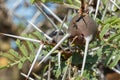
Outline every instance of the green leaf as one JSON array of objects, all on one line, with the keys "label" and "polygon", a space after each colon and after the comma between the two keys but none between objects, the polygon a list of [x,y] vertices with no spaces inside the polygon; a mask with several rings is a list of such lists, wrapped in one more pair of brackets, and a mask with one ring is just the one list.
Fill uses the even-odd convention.
[{"label": "green leaf", "polygon": [[12,61],[15,61],[15,57],[8,53],[4,53],[2,56],[7,58]]},{"label": "green leaf", "polygon": [[[29,38],[36,39],[36,37],[34,35],[30,34],[29,33]],[[40,44],[38,43],[34,43],[35,45],[35,47],[39,47]]]},{"label": "green leaf", "polygon": [[18,54],[15,50],[11,49],[10,48],[9,52],[11,55],[18,59],[20,58]]},{"label": "green leaf", "polygon": [[43,35],[39,32],[37,31],[33,33],[37,38],[44,41],[45,40],[46,40],[44,36],[45,35]]},{"label": "green leaf", "polygon": [[23,63],[28,59],[26,57],[22,57],[20,61]]},{"label": "green leaf", "polygon": [[108,30],[109,30],[110,26],[110,24],[106,24],[102,29],[101,33],[100,31],[100,35],[101,41],[103,38],[103,37]]},{"label": "green leaf", "polygon": [[33,45],[34,44],[29,41],[26,41],[28,48],[32,53],[35,49]]},{"label": "green leaf", "polygon": [[20,40],[18,38],[16,41],[17,46],[20,47],[21,45]]},{"label": "green leaf", "polygon": [[114,25],[120,23],[120,18],[119,18],[115,19],[115,20],[111,22],[111,25]]},{"label": "green leaf", "polygon": [[18,65],[18,68],[21,69],[22,69],[23,65],[23,63],[21,61]]},{"label": "green leaf", "polygon": [[113,22],[113,21],[117,19],[117,16],[112,16],[114,17],[107,18],[104,23],[105,24],[109,24]]},{"label": "green leaf", "polygon": [[35,56],[36,55],[31,54],[29,58],[27,59],[31,62],[32,62]]},{"label": "green leaf", "polygon": [[20,50],[23,55],[27,57],[28,56],[28,52],[27,49],[24,44],[18,48],[20,49]]},{"label": "green leaf", "polygon": [[58,79],[61,74],[61,69],[57,69],[56,74],[55,75],[57,79]]},{"label": "green leaf", "polygon": [[20,60],[19,65],[18,63],[18,68],[21,69],[22,69],[23,65],[27,59],[26,57],[22,57]]},{"label": "green leaf", "polygon": [[112,68],[117,65],[117,64],[120,59],[120,54],[116,54],[118,55],[115,55],[115,59],[113,61],[110,65],[109,67]]},{"label": "green leaf", "polygon": [[72,64],[78,65],[82,63],[82,58],[80,54],[79,53],[76,53],[72,54]]}]

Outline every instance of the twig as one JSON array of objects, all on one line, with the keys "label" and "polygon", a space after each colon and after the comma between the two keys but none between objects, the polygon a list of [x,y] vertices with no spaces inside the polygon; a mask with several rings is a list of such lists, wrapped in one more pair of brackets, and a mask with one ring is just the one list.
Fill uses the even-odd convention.
[{"label": "twig", "polygon": [[39,40],[28,38],[23,37],[19,36],[12,35],[10,34],[0,33],[0,34],[14,38],[20,39],[21,40],[25,40],[33,42],[41,43],[41,41]]},{"label": "twig", "polygon": [[58,42],[54,48],[52,48],[52,50],[40,61],[38,65],[40,65],[51,53],[58,48],[61,43],[67,38],[71,35],[70,34],[66,34],[59,42],[59,44]]}]

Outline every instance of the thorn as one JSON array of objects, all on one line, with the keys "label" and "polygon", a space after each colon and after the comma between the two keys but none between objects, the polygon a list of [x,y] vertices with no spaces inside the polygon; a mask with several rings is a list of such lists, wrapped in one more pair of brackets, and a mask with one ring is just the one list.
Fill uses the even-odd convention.
[{"label": "thorn", "polygon": [[44,45],[42,44],[41,44],[37,52],[33,62],[32,63],[32,64],[27,75],[28,78],[35,64],[35,62],[36,62],[38,57],[41,52],[42,49]]},{"label": "thorn", "polygon": [[8,36],[14,38],[22,40],[25,40],[33,42],[41,43],[41,41],[39,40],[28,38],[23,37],[14,35],[4,33],[0,33],[2,35]]},{"label": "thorn", "polygon": [[89,43],[92,39],[93,35],[89,35],[91,36],[85,37],[86,42],[85,43],[85,48],[83,60],[81,71],[81,77],[83,74],[84,70],[86,61],[87,53],[89,45]]},{"label": "thorn", "polygon": [[53,47],[51,51],[40,61],[38,65],[40,65],[51,53],[58,48],[60,44],[62,44],[63,41],[70,36],[70,34],[66,34],[56,45],[57,46]]}]

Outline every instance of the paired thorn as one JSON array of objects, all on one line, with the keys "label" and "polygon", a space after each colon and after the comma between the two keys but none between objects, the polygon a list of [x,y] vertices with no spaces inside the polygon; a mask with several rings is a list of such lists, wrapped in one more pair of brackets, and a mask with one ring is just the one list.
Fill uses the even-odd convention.
[{"label": "paired thorn", "polygon": [[[41,2],[40,3],[44,8],[50,12],[53,17],[61,23],[63,23],[63,21],[52,11],[45,5]],[[63,26],[67,29],[68,29],[68,27],[64,22]]]},{"label": "paired thorn", "polygon": [[56,30],[58,29],[57,25],[53,22],[54,21],[50,19],[47,14],[43,11],[41,7],[37,5],[39,4],[35,3],[36,6],[42,14],[46,17]]},{"label": "paired thorn", "polygon": [[51,51],[40,61],[38,65],[40,65],[51,53],[59,47],[59,45],[61,45],[63,41],[69,37],[70,35],[71,34],[67,34],[55,45],[57,46],[53,47]]}]

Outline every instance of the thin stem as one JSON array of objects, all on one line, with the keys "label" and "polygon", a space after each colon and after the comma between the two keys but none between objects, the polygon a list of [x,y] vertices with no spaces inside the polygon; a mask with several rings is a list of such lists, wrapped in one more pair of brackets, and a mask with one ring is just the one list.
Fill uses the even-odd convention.
[{"label": "thin stem", "polygon": [[90,40],[91,42],[92,36],[93,35],[89,35],[91,36],[85,37],[86,42],[85,43],[85,48],[83,60],[81,72],[81,77],[83,74],[86,61],[87,53]]},{"label": "thin stem", "polygon": [[58,48],[61,43],[62,45],[62,42],[70,36],[70,34],[66,34],[59,42],[59,44],[58,42],[54,48],[53,46],[53,49],[41,60],[38,65],[40,65],[51,53]]},{"label": "thin stem", "polygon": [[39,55],[44,45],[42,44],[41,44],[38,50],[33,62],[31,66],[27,75],[28,78],[35,64],[35,62],[36,62]]},{"label": "thin stem", "polygon": [[14,38],[20,39],[21,40],[25,40],[33,42],[41,43],[41,41],[39,40],[28,38],[23,37],[19,36],[12,35],[10,34],[0,33],[0,34]]}]

